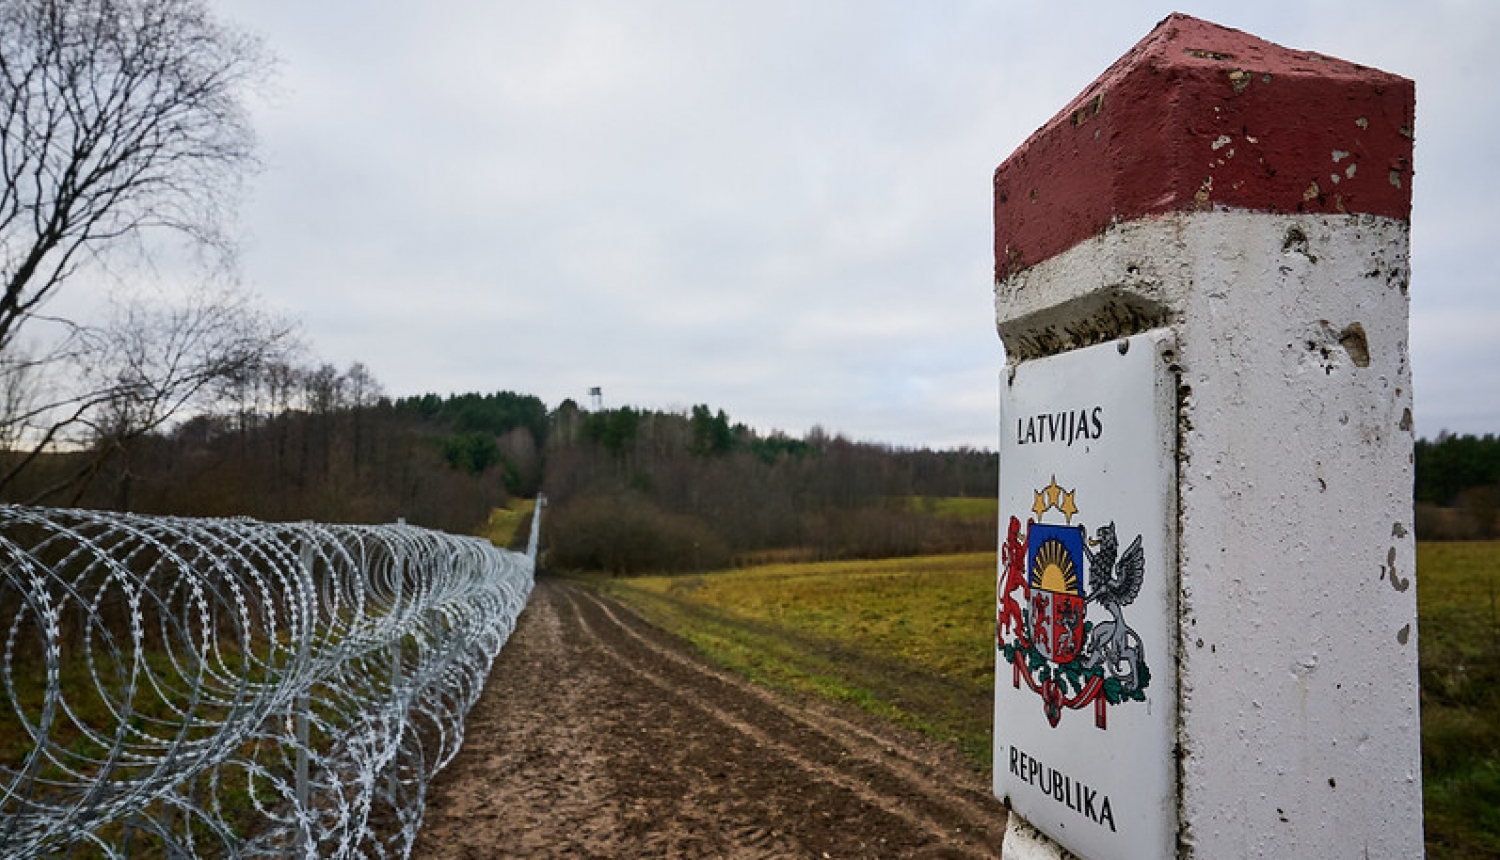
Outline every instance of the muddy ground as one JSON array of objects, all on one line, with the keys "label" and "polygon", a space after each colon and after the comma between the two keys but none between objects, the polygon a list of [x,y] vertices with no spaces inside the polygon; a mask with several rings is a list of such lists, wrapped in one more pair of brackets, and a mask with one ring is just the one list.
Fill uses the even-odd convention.
[{"label": "muddy ground", "polygon": [[431,786],[425,822],[412,856],[421,860],[453,858],[997,858],[1006,815],[985,781],[951,750],[851,711],[770,693],[705,665],[682,644],[620,606],[569,582],[543,578],[538,585],[514,635],[498,657],[485,694],[469,714],[463,751]]}]

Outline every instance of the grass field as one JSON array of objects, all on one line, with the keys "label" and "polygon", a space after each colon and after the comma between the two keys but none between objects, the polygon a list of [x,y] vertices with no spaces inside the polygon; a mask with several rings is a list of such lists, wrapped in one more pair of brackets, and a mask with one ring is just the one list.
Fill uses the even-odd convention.
[{"label": "grass field", "polygon": [[[891,560],[772,565],[706,575],[590,580],[656,623],[690,640],[713,661],[769,686],[848,701],[959,746],[978,770],[989,769],[993,668],[994,553]],[[1428,858],[1500,858],[1500,542],[1422,543],[1418,548],[1419,633],[1422,695],[1424,793]]]},{"label": "grass field", "polygon": [[1418,544],[1419,658],[1421,668],[1424,790],[1428,857],[1437,860],[1465,858],[1500,858],[1500,607],[1500,542],[1424,543]]},{"label": "grass field", "polygon": [[493,509],[486,524],[478,531],[478,535],[487,539],[499,548],[508,548],[514,545],[518,531],[524,523],[528,523],[535,504],[534,500],[526,499],[513,499],[508,506]]},{"label": "grass field", "polygon": [[961,518],[971,518],[994,517],[998,515],[998,498],[988,496],[975,497],[907,496],[899,498],[899,504],[904,508],[911,511],[930,514],[938,517]]},{"label": "grass field", "polygon": [[847,701],[957,745],[981,771],[989,766],[993,685],[992,622],[988,608],[994,601],[994,552],[888,560],[769,565],[718,574],[590,580],[659,625],[686,638],[717,663],[773,687]]}]

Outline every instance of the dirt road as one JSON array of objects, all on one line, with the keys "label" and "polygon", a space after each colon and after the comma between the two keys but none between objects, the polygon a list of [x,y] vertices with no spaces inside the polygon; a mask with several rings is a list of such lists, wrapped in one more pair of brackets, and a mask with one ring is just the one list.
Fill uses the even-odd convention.
[{"label": "dirt road", "polygon": [[704,665],[676,641],[619,606],[564,580],[541,579],[511,641],[502,649],[483,697],[469,714],[463,750],[432,786],[425,822],[412,856],[421,860],[458,858],[997,858],[1006,815],[985,784],[952,752],[854,713],[776,696]]}]

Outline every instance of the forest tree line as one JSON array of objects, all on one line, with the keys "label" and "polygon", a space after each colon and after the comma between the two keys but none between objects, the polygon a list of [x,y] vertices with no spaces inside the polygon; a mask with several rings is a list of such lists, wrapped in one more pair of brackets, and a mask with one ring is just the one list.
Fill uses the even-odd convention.
[{"label": "forest tree line", "polygon": [[[246,515],[264,519],[377,522],[397,520],[463,533],[477,531],[493,509],[542,492],[550,498],[545,530],[550,562],[560,568],[625,572],[706,569],[762,559],[867,557],[994,549],[996,523],[993,505],[938,515],[932,506],[939,499],[993,500],[998,478],[997,456],[990,451],[908,449],[858,442],[815,428],[800,437],[756,431],[703,404],[682,412],[621,408],[586,410],[570,399],[551,410],[536,396],[506,392],[388,398],[366,368],[271,361],[239,374],[210,409],[168,426],[124,437],[100,435],[91,444],[33,459],[0,490],[3,500],[197,516]],[[1500,438],[1445,434],[1415,443],[1417,536],[1428,539],[1496,537],[1500,496]],[[0,452],[6,473],[26,459],[25,445]]]},{"label": "forest tree line", "polygon": [[1415,488],[1417,537],[1425,539],[1500,539],[1500,450],[1500,438],[1491,433],[1481,436],[1453,434],[1443,431],[1434,440],[1418,439],[1415,446]]},{"label": "forest tree line", "polygon": [[904,449],[858,442],[814,428],[799,439],[777,432],[762,435],[701,404],[681,414],[624,408],[589,412],[566,400],[551,414],[543,486],[552,509],[544,523],[552,563],[562,567],[615,571],[708,569],[750,560],[867,557],[993,549],[997,527],[993,504],[970,514],[935,515],[922,504],[939,498],[993,499],[998,477],[995,453],[965,448],[952,450]]},{"label": "forest tree line", "polygon": [[705,569],[753,559],[863,557],[994,548],[994,509],[935,515],[922,501],[951,496],[991,500],[997,479],[996,455],[988,451],[907,449],[857,442],[815,428],[798,439],[780,432],[762,434],[703,404],[681,413],[626,407],[588,411],[569,399],[551,410],[536,396],[506,392],[388,398],[364,366],[299,365],[278,359],[240,370],[208,408],[176,423],[127,436],[100,434],[85,444],[30,459],[26,445],[0,452],[0,467],[20,468],[0,494],[11,501],[194,516],[245,515],[263,519],[375,522],[396,520],[463,533],[476,531],[496,507],[543,492],[550,499],[545,528],[551,563],[562,568],[616,571]]}]

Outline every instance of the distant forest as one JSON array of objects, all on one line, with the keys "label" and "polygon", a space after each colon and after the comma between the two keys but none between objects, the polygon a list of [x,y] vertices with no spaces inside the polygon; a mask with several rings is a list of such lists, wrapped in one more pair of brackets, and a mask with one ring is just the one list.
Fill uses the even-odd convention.
[{"label": "distant forest", "polygon": [[[623,408],[589,411],[569,399],[551,410],[536,396],[509,392],[388,398],[358,364],[343,373],[325,365],[314,368],[275,367],[264,371],[216,410],[149,433],[103,439],[91,448],[38,457],[3,484],[3,500],[195,516],[245,515],[270,520],[381,522],[396,520],[462,533],[474,532],[511,499],[545,493],[550,504],[543,522],[550,563],[560,568],[614,571],[707,569],[756,559],[867,557],[994,548],[997,456],[989,451],[908,449],[854,441],[816,428],[801,437],[755,431],[704,404],[682,413]],[[22,453],[0,453],[6,472],[22,463]],[[974,499],[978,507],[951,504],[953,498]]]},{"label": "distant forest", "polygon": [[[24,454],[0,451],[0,500],[196,516],[246,515],[263,519],[412,523],[466,534],[479,530],[495,508],[545,492],[550,502],[543,533],[554,567],[619,572],[698,570],[762,560],[848,558],[994,549],[998,460],[992,451],[909,449],[856,441],[815,428],[801,437],[756,431],[705,404],[680,413],[623,407],[588,411],[570,399],[551,409],[536,396],[509,392],[387,398],[359,364],[343,372],[325,364],[316,368],[270,367],[244,384],[216,410],[149,433],[103,438],[87,449],[51,453],[23,464]],[[1444,435],[1416,442],[1417,536],[1427,539],[1500,538],[1500,438]]]},{"label": "distant forest", "polygon": [[1493,433],[1481,436],[1448,434],[1445,430],[1434,440],[1418,439],[1415,448],[1415,488],[1417,537],[1427,539],[1500,539],[1500,440]]}]

